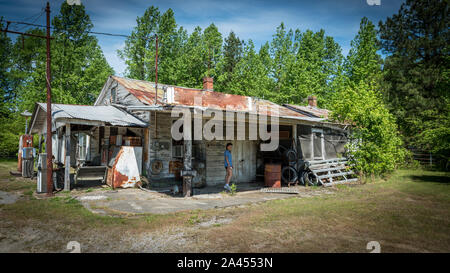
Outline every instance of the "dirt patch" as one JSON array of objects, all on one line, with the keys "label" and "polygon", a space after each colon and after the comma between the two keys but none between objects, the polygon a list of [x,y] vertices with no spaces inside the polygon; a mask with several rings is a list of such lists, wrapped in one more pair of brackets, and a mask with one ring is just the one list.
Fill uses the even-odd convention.
[{"label": "dirt patch", "polygon": [[228,224],[232,222],[232,219],[230,218],[219,218],[215,216],[213,216],[210,220],[202,222],[199,223],[198,226],[201,227],[222,226],[220,225],[227,224]]},{"label": "dirt patch", "polygon": [[17,194],[5,192],[4,191],[0,191],[0,204],[10,204],[14,203],[19,199],[19,195]]}]

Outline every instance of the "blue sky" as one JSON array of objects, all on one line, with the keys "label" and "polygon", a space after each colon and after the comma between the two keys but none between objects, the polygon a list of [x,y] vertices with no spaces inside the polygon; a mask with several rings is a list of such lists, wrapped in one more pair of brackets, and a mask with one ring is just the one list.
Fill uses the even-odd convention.
[{"label": "blue sky", "polygon": [[[94,31],[124,34],[129,34],[136,24],[136,16],[142,16],[146,8],[152,5],[157,6],[162,12],[171,7],[174,11],[177,23],[186,28],[190,32],[197,26],[204,28],[214,22],[218,27],[220,32],[225,36],[232,30],[242,39],[252,39],[257,47],[266,41],[271,40],[276,28],[283,21],[288,28],[304,30],[309,29],[316,31],[323,28],[328,36],[333,36],[343,49],[343,53],[347,54],[350,47],[350,42],[357,33],[361,19],[364,15],[377,25],[379,21],[396,13],[404,0],[379,0],[381,5],[371,5],[367,3],[376,0],[296,0],[259,1],[233,0],[152,0],[81,0],[94,25]],[[38,17],[33,15],[39,14],[48,0],[0,0],[0,15],[9,20],[17,20],[31,22],[36,19],[37,24],[45,24],[45,16]],[[99,42],[109,63],[113,66],[117,74],[121,75],[125,68],[124,62],[117,57],[116,51],[124,46],[125,38],[97,35]],[[50,0],[51,9],[53,15],[58,11],[63,0]]]}]

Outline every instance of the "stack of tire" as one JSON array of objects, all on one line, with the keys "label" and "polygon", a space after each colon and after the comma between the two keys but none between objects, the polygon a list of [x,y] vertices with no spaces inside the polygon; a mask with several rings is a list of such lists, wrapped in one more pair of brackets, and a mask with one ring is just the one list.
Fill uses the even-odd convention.
[{"label": "stack of tire", "polygon": [[284,166],[281,171],[281,176],[283,183],[288,185],[296,183],[299,179],[298,175],[298,156],[295,150],[293,149],[287,149],[283,154],[283,160]]}]

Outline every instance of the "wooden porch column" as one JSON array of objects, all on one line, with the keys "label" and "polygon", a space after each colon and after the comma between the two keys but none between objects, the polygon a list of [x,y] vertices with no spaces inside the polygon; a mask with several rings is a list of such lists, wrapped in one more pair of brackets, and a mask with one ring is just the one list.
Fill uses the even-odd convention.
[{"label": "wooden porch column", "polygon": [[38,154],[42,153],[42,135],[43,134],[39,133],[39,138],[38,142],[39,140],[38,150]]},{"label": "wooden porch column", "polygon": [[292,138],[294,141],[294,143],[295,147],[292,147],[296,149],[297,153],[297,159],[296,157],[297,160],[300,156],[301,157],[298,153],[300,151],[299,146],[298,136],[297,129],[297,124],[293,124],[295,125],[292,125]]},{"label": "wooden porch column", "polygon": [[65,161],[65,172],[64,187],[64,191],[70,191],[70,163],[71,143],[70,144],[71,137],[71,130],[70,123],[68,123],[66,124],[65,143],[66,147],[65,148],[65,154],[66,152]]},{"label": "wooden porch column", "polygon": [[183,173],[182,171],[183,179],[183,197],[192,196],[192,177],[194,176],[192,172],[192,140],[188,140],[184,139],[184,148],[183,169]]}]

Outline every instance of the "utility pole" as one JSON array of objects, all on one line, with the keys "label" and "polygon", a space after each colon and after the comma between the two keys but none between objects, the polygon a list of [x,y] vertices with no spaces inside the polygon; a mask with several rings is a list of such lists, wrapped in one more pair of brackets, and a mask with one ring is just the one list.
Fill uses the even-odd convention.
[{"label": "utility pole", "polygon": [[46,75],[47,97],[47,127],[46,142],[47,164],[47,195],[50,196],[53,194],[52,171],[52,140],[51,103],[51,65],[50,44],[50,40],[53,39],[50,35],[50,5],[47,1],[46,12],[46,29],[47,31],[46,36],[38,35],[34,34],[8,30],[8,27],[11,22],[7,20],[7,25],[5,29],[0,29],[1,32],[16,34],[26,36],[46,39],[46,49],[47,53],[46,68]]},{"label": "utility pole", "polygon": [[159,35],[155,34],[156,42],[156,46],[155,44],[156,49],[155,60],[155,97],[154,104],[157,104],[158,88],[158,36]]},{"label": "utility pole", "polygon": [[47,111],[46,110],[47,118],[47,127],[46,142],[47,164],[47,196],[51,196],[53,193],[53,187],[52,178],[53,174],[52,169],[53,165],[52,160],[52,119],[51,96],[51,65],[50,42],[50,5],[47,1],[46,12],[46,21],[47,25],[46,34],[46,48],[47,52],[46,69],[47,98],[47,107],[46,105]]}]

